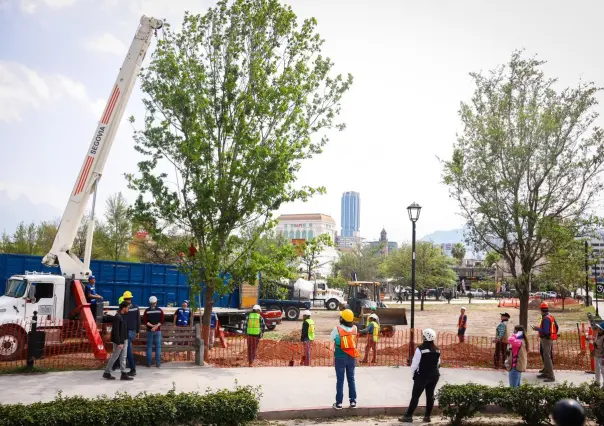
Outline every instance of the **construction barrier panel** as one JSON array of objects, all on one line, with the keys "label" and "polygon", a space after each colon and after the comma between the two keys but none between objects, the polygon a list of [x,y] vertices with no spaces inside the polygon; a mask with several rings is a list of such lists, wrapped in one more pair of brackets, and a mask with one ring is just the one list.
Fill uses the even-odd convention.
[{"label": "construction barrier panel", "polygon": [[[44,369],[56,370],[101,369],[106,361],[95,359],[93,348],[86,337],[86,332],[80,321],[46,321],[39,319],[38,329],[46,331],[46,342],[43,359],[35,361],[35,366]],[[495,345],[493,337],[485,337],[466,335],[464,343],[459,343],[456,333],[438,333],[436,344],[441,348],[442,367],[465,368],[493,368]],[[280,340],[265,338],[258,343],[255,365],[259,367],[301,365],[305,350],[304,344],[299,341],[299,332],[280,337]],[[591,369],[591,355],[581,343],[581,333],[577,331],[562,332],[554,345],[554,367],[559,370],[587,371]],[[0,325],[0,372],[16,371],[26,365],[25,330],[29,330],[26,323]],[[367,366],[406,366],[409,360],[410,329],[398,329],[389,337],[380,336],[376,349],[376,362],[372,363],[373,353],[369,353]],[[220,344],[218,337],[209,355],[209,363],[217,367],[242,367],[248,365],[248,344],[246,336],[226,336],[224,345]],[[334,366],[334,343],[326,340],[317,340],[311,343],[311,366]],[[540,369],[542,365],[539,348],[539,341],[536,335],[532,334],[527,337],[528,347],[528,369]],[[162,353],[162,362],[182,361],[191,363],[194,359],[194,351],[172,353]],[[358,336],[358,350],[364,358],[367,343],[367,336]],[[422,330],[414,330],[414,347],[422,342]],[[145,364],[145,353],[135,353],[137,363]],[[112,352],[112,345],[105,343],[108,352]],[[107,342],[108,334],[104,334],[104,341]],[[10,350],[14,355],[7,359]]]}]

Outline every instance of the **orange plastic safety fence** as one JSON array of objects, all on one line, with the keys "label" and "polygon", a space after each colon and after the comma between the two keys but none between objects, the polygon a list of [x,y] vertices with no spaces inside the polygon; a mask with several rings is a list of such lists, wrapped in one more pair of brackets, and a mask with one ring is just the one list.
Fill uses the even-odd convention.
[{"label": "orange plastic safety fence", "polygon": [[[39,320],[38,329],[47,332],[43,359],[35,360],[35,367],[63,370],[102,368],[106,361],[96,360],[82,324],[78,321],[59,320],[55,321]],[[457,334],[452,333],[438,333],[436,344],[441,348],[443,367],[492,368],[494,363],[495,345],[493,338],[466,335],[464,343],[459,343]],[[26,331],[30,330],[31,323],[0,324],[0,372],[12,371],[26,365]],[[305,344],[297,341],[273,340],[266,338],[257,343],[255,361],[256,366],[280,366],[303,365],[306,353]],[[373,362],[373,349],[368,352],[366,366],[405,366],[413,354],[409,352],[411,336],[410,329],[397,330],[390,336],[380,336],[375,352],[375,362]],[[590,351],[581,349],[581,335],[577,332],[562,332],[554,345],[554,365],[556,369],[584,371],[590,369]],[[249,357],[252,353],[256,342],[244,336],[227,336],[225,340],[226,348],[222,347],[218,338],[209,353],[209,362],[218,367],[240,367],[249,365]],[[316,340],[310,346],[310,366],[334,366],[334,341]],[[537,336],[531,334],[528,338],[528,369],[540,369],[542,364]],[[194,360],[194,351],[189,352],[162,353],[162,362],[179,361],[190,362]],[[358,336],[357,348],[363,361],[368,344],[368,336]],[[422,343],[422,330],[415,330],[413,335],[414,347]],[[138,363],[145,363],[145,353],[134,352]],[[107,344],[108,353],[112,351],[112,344]]]}]

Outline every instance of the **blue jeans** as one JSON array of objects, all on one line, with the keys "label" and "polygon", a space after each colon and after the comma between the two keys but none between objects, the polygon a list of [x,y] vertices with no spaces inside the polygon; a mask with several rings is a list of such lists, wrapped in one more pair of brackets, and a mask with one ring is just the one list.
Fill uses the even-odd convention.
[{"label": "blue jeans", "polygon": [[127,358],[130,368],[132,371],[136,370],[135,360],[134,357],[132,349],[132,342],[135,340],[137,332],[130,330],[128,332],[128,337],[129,343],[127,351]]},{"label": "blue jeans", "polygon": [[517,370],[515,369],[517,368],[512,368],[509,372],[509,381],[510,387],[515,388],[520,386],[521,382],[521,377],[522,373]]},{"label": "blue jeans", "polygon": [[344,377],[348,382],[349,400],[356,402],[357,394],[356,394],[355,375],[356,359],[347,355],[345,358],[335,358],[335,367],[337,380],[336,391],[336,404],[342,404],[343,399]]},{"label": "blue jeans", "polygon": [[156,366],[160,366],[161,362],[161,331],[147,331],[147,348],[146,353],[147,365],[152,365],[152,360],[153,344],[155,344],[155,348]]}]

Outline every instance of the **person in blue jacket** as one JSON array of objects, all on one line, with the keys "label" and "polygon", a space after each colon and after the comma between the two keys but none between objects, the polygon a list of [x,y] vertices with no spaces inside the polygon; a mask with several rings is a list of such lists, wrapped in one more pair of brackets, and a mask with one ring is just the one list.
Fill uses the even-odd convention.
[{"label": "person in blue jacket", "polygon": [[85,286],[85,296],[88,303],[90,303],[90,307],[93,317],[96,318],[97,312],[97,303],[102,304],[103,297],[98,294],[96,290],[96,280],[94,275],[89,275],[88,282]]},{"label": "person in blue jacket", "polygon": [[[213,347],[215,339],[216,331],[218,324],[218,317],[216,313],[213,309],[212,311],[210,321],[210,329],[209,344],[208,348],[210,351]],[[211,304],[213,308],[213,302],[209,303]]]},{"label": "person in blue jacket", "polygon": [[174,316],[174,325],[180,327],[186,327],[191,325],[191,311],[188,306],[189,303],[187,299],[182,302],[182,307],[177,309]]}]

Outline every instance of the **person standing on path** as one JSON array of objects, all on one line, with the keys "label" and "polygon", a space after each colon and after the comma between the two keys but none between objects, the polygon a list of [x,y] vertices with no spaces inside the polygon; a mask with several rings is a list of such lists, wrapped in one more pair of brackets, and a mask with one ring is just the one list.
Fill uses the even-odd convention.
[{"label": "person standing on path", "polygon": [[467,320],[466,309],[465,307],[461,307],[460,314],[458,321],[458,337],[459,343],[463,343],[465,340],[465,334],[467,326]]},{"label": "person standing on path", "polygon": [[504,363],[506,356],[506,350],[508,342],[509,336],[508,322],[511,316],[506,312],[500,314],[501,316],[501,320],[500,324],[496,327],[495,347],[494,362],[494,368],[496,369],[500,368],[500,364]]},{"label": "person standing on path", "polygon": [[412,397],[406,413],[399,421],[409,423],[413,421],[413,414],[419,402],[420,397],[425,389],[426,395],[426,408],[423,422],[428,423],[431,421],[431,414],[434,404],[435,399],[434,394],[440,375],[439,371],[440,363],[440,349],[435,345],[436,333],[433,329],[425,329],[423,332],[424,343],[417,347],[413,358],[411,367],[414,383],[412,391]]},{"label": "person standing on path", "polygon": [[514,330],[514,333],[508,338],[508,342],[511,346],[511,355],[509,377],[509,381],[510,387],[515,388],[520,386],[521,380],[522,372],[526,371],[527,361],[527,341],[525,337],[525,328],[521,325],[517,325]]},{"label": "person standing on path", "polygon": [[361,356],[357,349],[357,327],[353,324],[354,318],[354,313],[349,309],[341,311],[340,318],[340,325],[334,328],[330,336],[335,343],[335,352],[334,352],[336,376],[336,401],[333,405],[334,410],[342,410],[344,379],[346,378],[348,385],[350,408],[356,408],[357,404],[357,397],[355,379],[355,375],[356,359]]},{"label": "person standing on path", "polygon": [[311,317],[311,313],[308,309],[303,312],[303,320],[301,340],[304,346],[303,366],[310,366],[311,360],[311,345],[315,338],[315,324]]},{"label": "person standing on path", "polygon": [[552,357],[553,349],[553,342],[558,338],[558,329],[557,324],[553,316],[549,312],[549,305],[544,301],[540,306],[542,314],[541,320],[539,326],[532,326],[533,330],[538,332],[541,346],[544,366],[543,373],[536,377],[544,379],[545,382],[554,382],[555,380]]},{"label": "person standing on path", "polygon": [[115,380],[115,377],[111,375],[110,369],[118,358],[120,361],[121,380],[133,380],[133,378],[126,373],[126,357],[128,345],[128,333],[126,319],[129,303],[123,301],[119,306],[119,311],[113,316],[112,323],[111,340],[113,344],[113,352],[106,366],[102,377],[108,380]]},{"label": "person standing on path", "polygon": [[595,381],[600,387],[604,387],[604,368],[602,364],[604,361],[604,322],[600,322],[600,323],[596,325],[597,336],[593,344],[594,348],[592,355],[594,356],[595,374]]},{"label": "person standing on path", "polygon": [[143,321],[147,328],[147,346],[146,355],[147,367],[151,367],[152,363],[152,358],[153,346],[155,346],[156,367],[160,369],[161,363],[161,347],[162,341],[161,326],[164,322],[164,312],[157,305],[157,299],[154,295],[149,298],[150,307],[145,310],[143,317]]},{"label": "person standing on path", "polygon": [[[212,349],[214,345],[216,333],[216,330],[218,326],[218,317],[216,313],[212,308],[212,311],[210,319],[210,328],[209,341],[209,345],[208,350]],[[213,306],[213,301],[209,303]]]},{"label": "person standing on path", "polygon": [[244,325],[244,332],[247,336],[248,363],[251,368],[255,361],[259,342],[266,328],[264,320],[260,314],[262,308],[258,305],[254,305],[251,313],[249,313]]},{"label": "person standing on path", "polygon": [[[127,359],[130,370],[128,375],[132,376],[136,376],[136,369],[135,360],[132,349],[132,342],[139,337],[139,331],[141,322],[140,309],[137,305],[133,303],[133,296],[130,291],[126,291],[123,295],[120,303],[125,302],[129,304],[128,312],[126,315],[126,320],[128,332],[128,339],[129,343],[127,353]],[[119,366],[118,361],[116,361],[113,366],[114,372]]]},{"label": "person standing on path", "polygon": [[191,312],[188,306],[189,303],[188,300],[183,300],[181,307],[176,310],[174,315],[173,324],[178,327],[187,327],[190,325],[191,317]]},{"label": "person standing on path", "polygon": [[370,351],[373,351],[372,363],[377,363],[376,359],[377,345],[379,338],[380,328],[377,315],[372,313],[369,318],[368,326],[363,330],[360,331],[360,334],[367,334],[367,342],[365,350],[365,356],[361,363],[368,363],[368,358]]}]

